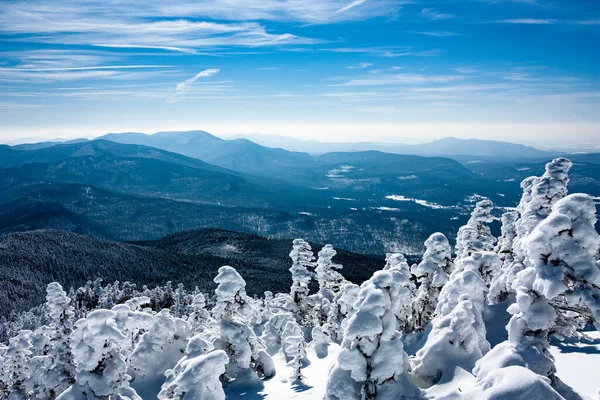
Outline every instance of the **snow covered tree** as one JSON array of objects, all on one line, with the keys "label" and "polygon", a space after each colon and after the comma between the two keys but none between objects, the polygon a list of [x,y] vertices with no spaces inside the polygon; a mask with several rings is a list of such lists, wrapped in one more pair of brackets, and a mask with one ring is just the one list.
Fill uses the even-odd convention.
[{"label": "snow covered tree", "polygon": [[14,337],[10,338],[9,343],[4,351],[2,367],[0,371],[0,385],[5,388],[4,393],[7,399],[25,399],[29,398],[27,387],[27,383],[31,375],[29,360],[32,354],[31,349],[32,345],[30,340],[32,332],[29,330],[22,330]]},{"label": "snow covered tree", "polygon": [[571,161],[565,158],[557,158],[546,164],[546,169],[542,177],[531,177],[524,180],[521,186],[524,191],[522,199],[517,209],[520,214],[520,218],[517,224],[517,229],[518,237],[522,238],[526,236],[543,220],[551,213],[553,205],[558,201],[567,195],[567,187],[569,180],[568,173],[572,165]]},{"label": "snow covered tree", "polygon": [[274,355],[281,349],[283,332],[288,321],[295,321],[294,316],[289,312],[280,311],[273,314],[266,323],[261,338],[265,343],[267,351],[270,355]]},{"label": "snow covered tree", "polygon": [[470,256],[465,258],[459,259],[452,274],[450,275],[449,280],[440,292],[439,298],[435,313],[438,316],[442,317],[451,313],[464,294],[482,313],[486,302],[486,298],[488,291],[488,286],[491,282],[493,277],[497,274],[500,268],[500,260],[497,254],[492,252],[475,252]]},{"label": "snow covered tree", "polygon": [[335,297],[330,310],[327,323],[325,327],[332,341],[339,343],[342,341],[347,319],[354,312],[353,305],[357,298],[360,289],[358,285],[348,282],[343,285],[340,292]]},{"label": "snow covered tree", "polygon": [[323,327],[319,326],[315,326],[312,331],[312,337],[316,355],[320,358],[324,358],[327,357],[329,344],[331,343],[331,338],[328,331],[323,329]]},{"label": "snow covered tree", "polygon": [[294,313],[298,323],[304,326],[308,326],[312,325],[313,319],[311,312],[313,308],[309,299],[309,285],[314,274],[307,269],[313,266],[313,253],[309,244],[305,241],[301,239],[295,239],[293,242],[293,248],[289,255],[292,260],[292,267],[289,269],[292,275],[291,296],[295,306]]},{"label": "snow covered tree", "polygon": [[191,308],[191,313],[188,317],[187,321],[190,322],[193,331],[197,332],[201,332],[206,330],[213,326],[216,322],[212,317],[209,312],[206,308],[206,303],[205,296],[201,293],[197,293],[194,297],[192,301]]},{"label": "snow covered tree", "polygon": [[425,242],[426,251],[421,262],[417,265],[413,265],[410,272],[417,278],[418,288],[417,293],[413,303],[413,317],[416,330],[422,330],[431,320],[435,311],[439,294],[442,288],[448,280],[449,274],[453,270],[453,265],[451,259],[451,247],[446,237],[441,233],[433,233]]},{"label": "snow covered tree", "polygon": [[333,263],[332,258],[337,254],[331,245],[327,244],[319,251],[315,271],[319,286],[319,291],[317,294],[315,307],[316,325],[323,325],[327,320],[329,311],[331,307],[331,303],[345,281],[344,277],[334,269],[342,269],[342,265]]},{"label": "snow covered tree", "polygon": [[142,334],[133,351],[130,358],[130,363],[135,379],[135,387],[141,387],[145,385],[155,385],[157,381],[162,381],[165,371],[174,367],[186,348],[188,338],[191,336],[191,327],[190,323],[179,318],[172,316],[168,309],[164,309],[152,317],[150,321],[145,321],[146,332]]},{"label": "snow covered tree", "polygon": [[219,338],[215,343],[215,348],[224,350],[230,358],[230,362],[227,367],[227,374],[229,378],[234,378],[240,369],[242,370],[253,369],[260,377],[269,378],[274,376],[275,372],[272,359],[266,351],[264,345],[249,325],[257,311],[246,294],[245,288],[246,283],[233,267],[225,266],[220,268],[217,276],[214,280],[218,285],[216,292],[216,304],[213,310],[216,320],[220,321],[219,332]]},{"label": "snow covered tree", "polygon": [[[47,285],[46,305],[48,325],[40,327],[32,333],[33,343],[33,348],[42,346],[48,350],[37,350],[37,355],[30,360],[31,375],[28,383],[30,392],[34,393],[36,398],[54,398],[74,383],[75,370],[73,366],[70,345],[70,336],[73,329],[74,309],[71,305],[71,299],[57,281]],[[45,342],[41,346],[39,342]]]},{"label": "snow covered tree", "polygon": [[399,253],[389,253],[386,257],[386,264],[383,269],[391,274],[394,283],[391,288],[392,292],[391,301],[391,309],[397,320],[397,329],[406,333],[410,332],[414,329],[414,325],[412,311],[412,306],[415,294],[415,286],[411,278],[410,268],[404,256]]},{"label": "snow covered tree", "polygon": [[515,264],[515,258],[514,242],[517,236],[516,225],[519,216],[518,212],[506,212],[502,216],[502,226],[501,231],[502,233],[495,250],[502,264],[500,271],[494,277],[490,285],[490,290],[488,294],[488,301],[492,304],[497,304],[507,299],[512,290],[510,289],[517,273],[521,271],[524,267],[517,267]]},{"label": "snow covered tree", "polygon": [[354,306],[356,312],[349,318],[340,354],[336,363],[330,372],[325,398],[330,400],[353,399],[405,399],[422,398],[422,393],[412,382],[408,372],[409,364],[407,355],[404,350],[401,335],[397,330],[397,320],[392,308],[394,293],[394,277],[390,271],[378,271],[361,288]]},{"label": "snow covered tree", "polygon": [[491,213],[494,204],[488,199],[477,202],[475,207],[467,224],[460,228],[457,235],[456,252],[456,260],[470,256],[473,252],[480,251],[493,251],[496,238],[492,235],[488,224],[495,219]]},{"label": "snow covered tree", "polygon": [[486,332],[481,313],[470,300],[460,300],[456,306],[448,315],[434,320],[431,332],[427,335],[427,342],[411,361],[413,375],[420,386],[426,388],[441,382],[448,382],[453,379],[455,370],[457,366],[468,372],[472,370],[477,360],[490,350],[490,345],[486,339]]},{"label": "snow covered tree", "polygon": [[221,350],[212,351],[214,346],[204,339],[202,334],[197,334],[190,339],[187,345],[184,356],[179,360],[174,368],[165,372],[166,380],[157,396],[159,400],[182,400],[186,399],[219,400],[225,400],[225,394],[219,378],[225,373],[226,365],[229,361],[227,354]]},{"label": "snow covered tree", "polygon": [[516,302],[507,309],[513,315],[507,327],[509,340],[498,345],[480,361],[475,373],[484,376],[493,370],[511,365],[521,365],[540,375],[550,378],[554,388],[561,392],[565,386],[557,377],[552,355],[549,350],[549,336],[553,335],[559,338],[579,335],[577,331],[590,321],[598,328],[600,317],[600,267],[594,257],[600,244],[600,237],[593,227],[596,221],[594,201],[589,195],[574,194],[561,199],[553,205],[551,214],[537,225],[534,229],[522,242],[527,263],[531,266],[518,273],[513,284],[516,290]]},{"label": "snow covered tree", "polygon": [[76,370],[75,383],[59,396],[59,400],[94,399],[103,399],[115,396],[132,399],[141,399],[129,385],[130,377],[127,373],[128,365],[123,353],[129,348],[130,344],[127,337],[118,328],[115,318],[117,314],[113,311],[101,309],[90,312],[85,319],[81,319],[75,323],[75,328],[71,336],[71,348],[73,356],[73,363]]},{"label": "snow covered tree", "polygon": [[300,326],[296,322],[294,319],[286,322],[285,326],[281,335],[281,345],[287,360],[291,365],[293,369],[292,379],[297,380],[302,380],[303,377],[301,371],[304,362],[306,358],[306,344],[303,332]]}]

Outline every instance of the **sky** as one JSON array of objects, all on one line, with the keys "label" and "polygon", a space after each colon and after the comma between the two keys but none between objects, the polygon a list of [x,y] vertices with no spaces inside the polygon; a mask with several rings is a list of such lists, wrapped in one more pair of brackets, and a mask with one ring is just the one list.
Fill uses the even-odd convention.
[{"label": "sky", "polygon": [[600,142],[600,1],[596,0],[240,0],[166,1],[144,0],[9,0],[0,2],[0,142],[30,137],[67,138],[99,135],[111,132],[203,129],[218,135],[260,133],[330,141],[372,141],[416,143],[449,136],[505,140],[533,144],[579,144]]}]

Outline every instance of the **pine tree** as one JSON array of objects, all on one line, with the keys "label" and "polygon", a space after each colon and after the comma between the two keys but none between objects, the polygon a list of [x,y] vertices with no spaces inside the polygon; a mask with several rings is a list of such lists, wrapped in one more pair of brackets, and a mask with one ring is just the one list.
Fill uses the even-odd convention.
[{"label": "pine tree", "polygon": [[219,333],[220,339],[217,348],[225,351],[230,359],[227,370],[228,378],[234,378],[240,369],[253,369],[260,377],[271,378],[275,373],[272,359],[266,351],[263,342],[256,335],[249,325],[258,312],[246,294],[245,288],[246,283],[233,267],[225,266],[220,268],[217,276],[214,280],[218,285],[216,292],[216,304],[213,310],[214,318],[220,322]]},{"label": "pine tree", "polygon": [[411,272],[416,278],[418,284],[418,288],[416,296],[413,302],[413,309],[415,329],[422,330],[432,319],[441,289],[445,285],[449,278],[449,274],[453,268],[450,245],[446,237],[441,233],[434,233],[426,240],[425,244],[426,250],[423,256],[421,263],[412,267]]},{"label": "pine tree", "polygon": [[408,399],[423,398],[422,392],[412,382],[408,373],[409,364],[407,355],[404,350],[401,335],[397,328],[397,318],[392,309],[397,290],[392,271],[377,271],[371,279],[362,285],[355,306],[355,312],[349,319],[345,332],[342,348],[337,361],[329,375],[325,398],[329,400],[354,399]]},{"label": "pine tree", "polygon": [[312,267],[314,258],[309,244],[305,241],[301,239],[295,239],[293,242],[293,248],[289,255],[292,260],[292,266],[290,270],[292,277],[291,295],[295,308],[293,311],[299,324],[305,326],[311,326],[313,322],[312,311],[313,306],[309,298],[309,285],[314,274],[307,269]]}]

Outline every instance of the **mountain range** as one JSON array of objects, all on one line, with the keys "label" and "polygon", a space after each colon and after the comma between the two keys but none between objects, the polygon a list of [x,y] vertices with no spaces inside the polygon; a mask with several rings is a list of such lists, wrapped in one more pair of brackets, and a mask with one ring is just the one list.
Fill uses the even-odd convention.
[{"label": "mountain range", "polygon": [[[49,228],[67,230],[103,239],[120,241],[153,240],[181,230],[208,227],[248,232],[275,238],[303,237],[318,242],[328,242],[337,247],[368,254],[382,254],[392,250],[419,255],[426,237],[436,229],[452,238],[479,198],[491,198],[501,209],[515,206],[521,194],[519,183],[526,176],[542,174],[545,162],[552,157],[512,160],[484,155],[465,155],[452,158],[394,154],[375,151],[338,152],[316,155],[266,147],[245,139],[224,140],[202,131],[164,132],[152,135],[134,133],[110,134],[95,140],[78,140],[67,143],[42,143],[0,147],[0,233]],[[571,172],[571,190],[600,196],[600,167],[598,154],[570,155],[576,162]],[[520,146],[495,142],[475,143],[460,141],[467,148],[486,146]]]}]

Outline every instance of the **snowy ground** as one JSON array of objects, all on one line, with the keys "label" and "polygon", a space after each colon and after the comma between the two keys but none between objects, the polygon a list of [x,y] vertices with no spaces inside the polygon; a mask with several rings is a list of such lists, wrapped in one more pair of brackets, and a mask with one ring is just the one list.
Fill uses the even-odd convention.
[{"label": "snowy ground", "polygon": [[555,360],[558,376],[566,383],[572,387],[580,394],[594,400],[600,399],[600,332],[595,331],[585,333],[592,338],[592,342],[582,342],[578,343],[570,342],[556,343],[550,348]]},{"label": "snowy ground", "polygon": [[[293,370],[286,364],[284,355],[280,352],[273,357],[278,374],[267,382],[242,380],[234,382],[225,389],[228,400],[242,399],[249,400],[261,399],[268,400],[292,399],[296,400],[321,399],[324,395],[329,370],[336,361],[340,346],[334,344],[330,345],[328,357],[321,359],[317,357],[311,342],[307,350],[310,363],[303,370],[306,383],[295,382],[288,379]],[[599,393],[600,383],[600,332],[586,332],[593,340],[588,343],[575,343],[571,342],[557,343],[552,346],[552,353],[555,357],[559,377],[587,399],[592,400],[600,399]],[[459,387],[464,391],[474,385],[474,379],[468,372],[458,369],[452,381],[427,390],[429,396],[437,397],[448,393]]]},{"label": "snowy ground", "polygon": [[[316,354],[312,342],[307,349],[307,353],[310,364],[303,369],[305,383],[292,381],[288,378],[293,372],[291,367],[287,366],[284,355],[281,351],[273,357],[277,372],[275,377],[267,381],[260,383],[253,383],[254,390],[246,383],[236,381],[231,385],[225,389],[228,400],[241,399],[254,399],[277,400],[284,399],[288,400],[309,399],[321,399],[325,391],[329,371],[335,362],[339,351],[339,346],[335,344],[329,345],[329,355],[325,358],[319,359]],[[259,385],[258,388],[254,385]]]}]

